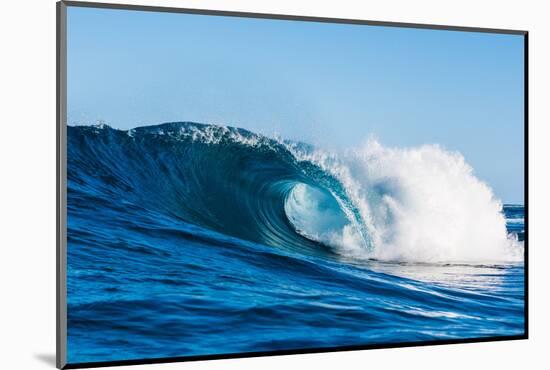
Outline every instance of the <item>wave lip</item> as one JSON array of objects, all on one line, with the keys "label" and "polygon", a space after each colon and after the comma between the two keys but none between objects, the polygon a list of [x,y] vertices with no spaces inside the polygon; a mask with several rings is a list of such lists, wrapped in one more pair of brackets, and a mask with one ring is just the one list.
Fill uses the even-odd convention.
[{"label": "wave lip", "polygon": [[433,262],[521,261],[522,245],[507,238],[507,225],[501,202],[496,199],[489,186],[476,178],[472,169],[459,153],[449,152],[436,145],[413,148],[387,148],[372,140],[360,148],[342,153],[327,152],[306,144],[273,139],[239,128],[184,122],[177,122],[122,131],[105,126],[89,126],[69,127],[69,185],[75,191],[86,189],[113,195],[144,206],[153,211],[231,236],[275,247],[308,253],[342,255],[353,258],[398,261]]}]

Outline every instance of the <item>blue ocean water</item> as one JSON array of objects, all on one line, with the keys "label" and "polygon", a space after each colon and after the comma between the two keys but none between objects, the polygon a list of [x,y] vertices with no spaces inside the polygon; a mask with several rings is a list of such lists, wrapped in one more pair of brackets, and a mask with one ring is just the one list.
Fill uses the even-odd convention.
[{"label": "blue ocean water", "polygon": [[[377,254],[373,229],[344,170],[331,171],[308,144],[271,139],[239,129],[188,123],[171,123],[123,131],[104,126],[68,127],[68,362],[72,363],[360,345],[524,334],[524,269],[522,260],[480,261],[456,253],[454,244],[447,249],[465,260],[440,261],[422,249],[385,258],[389,254]],[[511,245],[521,249],[524,231],[524,208],[520,205],[504,205],[499,216]],[[398,185],[386,181],[374,184],[370,203],[383,199],[383,194],[397,194]],[[391,217],[385,217],[388,226],[398,222]]]}]

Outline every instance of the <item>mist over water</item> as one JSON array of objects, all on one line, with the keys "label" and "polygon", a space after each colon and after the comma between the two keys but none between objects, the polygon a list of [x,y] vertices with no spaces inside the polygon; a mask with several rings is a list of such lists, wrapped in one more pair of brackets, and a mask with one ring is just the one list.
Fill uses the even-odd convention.
[{"label": "mist over water", "polygon": [[[319,150],[308,152],[293,150],[298,160],[311,161],[336,178],[343,185],[345,194],[360,217],[355,217],[337,195],[338,202],[319,210],[313,216],[311,207],[327,197],[318,191],[310,191],[300,183],[291,200],[296,203],[297,194],[303,198],[300,203],[305,210],[301,218],[293,214],[290,220],[313,220],[322,227],[324,218],[333,227],[343,222],[334,222],[334,208],[342,208],[351,222],[340,227],[340,231],[317,229],[306,234],[333,245],[342,253],[358,257],[397,261],[434,262],[509,262],[522,260],[523,246],[508,236],[501,201],[496,198],[488,185],[475,177],[473,169],[467,164],[460,153],[447,151],[438,145],[427,145],[416,148],[387,148],[375,140],[368,140],[363,147],[336,154]],[[304,230],[304,226],[298,226],[298,230]],[[358,227],[354,221],[362,223]],[[361,228],[367,236],[361,234]]]}]

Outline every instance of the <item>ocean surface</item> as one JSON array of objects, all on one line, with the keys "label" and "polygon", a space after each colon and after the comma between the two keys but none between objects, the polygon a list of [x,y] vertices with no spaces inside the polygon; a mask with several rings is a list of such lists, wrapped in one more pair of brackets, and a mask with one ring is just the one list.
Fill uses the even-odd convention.
[{"label": "ocean surface", "polygon": [[436,145],[409,149],[386,148],[372,140],[365,147],[343,153],[326,152],[305,143],[267,137],[241,129],[186,122],[161,124],[124,131],[105,126],[68,126],[68,363],[75,363],[376,344],[517,335],[524,334],[524,206],[501,204],[459,153],[450,152]]}]

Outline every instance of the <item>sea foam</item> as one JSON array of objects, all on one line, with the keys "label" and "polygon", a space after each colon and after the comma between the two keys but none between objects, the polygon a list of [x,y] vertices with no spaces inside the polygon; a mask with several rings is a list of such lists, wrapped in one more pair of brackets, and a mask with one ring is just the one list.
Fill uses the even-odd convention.
[{"label": "sea foam", "polygon": [[[508,238],[501,203],[487,184],[476,177],[472,168],[460,153],[449,151],[438,145],[426,145],[413,148],[393,148],[385,147],[371,138],[360,148],[337,154],[320,151],[305,153],[294,150],[295,155],[302,160],[312,161],[337,178],[344,185],[346,193],[360,213],[360,221],[367,231],[366,241],[360,234],[352,219],[338,231],[330,230],[329,234],[313,233],[323,242],[328,242],[344,255],[395,261],[436,262],[506,262],[522,260],[523,245]],[[320,213],[315,216],[309,214],[305,217],[325,217]]]}]

